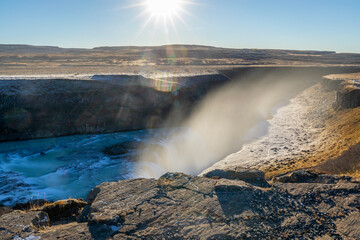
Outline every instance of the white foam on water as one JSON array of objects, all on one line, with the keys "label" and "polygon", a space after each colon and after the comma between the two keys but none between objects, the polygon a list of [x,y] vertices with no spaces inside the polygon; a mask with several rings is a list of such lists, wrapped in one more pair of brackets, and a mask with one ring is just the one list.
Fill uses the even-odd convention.
[{"label": "white foam on water", "polygon": [[55,200],[64,199],[69,197],[78,198],[86,198],[89,191],[97,185],[103,182],[139,177],[137,168],[142,167],[145,177],[147,171],[154,171],[159,172],[164,171],[155,163],[145,163],[140,166],[133,160],[137,158],[137,152],[132,152],[117,156],[108,156],[103,153],[104,148],[118,143],[130,141],[145,141],[149,138],[159,139],[159,143],[166,136],[169,129],[148,130],[98,135],[90,135],[74,136],[13,142],[0,143],[0,204],[11,205],[20,202],[24,202],[30,199],[38,199]]}]

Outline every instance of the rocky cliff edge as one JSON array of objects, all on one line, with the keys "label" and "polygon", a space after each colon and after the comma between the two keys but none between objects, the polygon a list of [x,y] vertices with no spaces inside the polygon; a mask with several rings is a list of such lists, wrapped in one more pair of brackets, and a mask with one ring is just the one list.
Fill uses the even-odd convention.
[{"label": "rocky cliff edge", "polygon": [[49,210],[25,211],[16,210],[0,216],[0,239],[7,239],[275,239],[360,239],[360,185],[355,179],[348,177],[338,177],[301,170],[277,177],[273,183],[258,182],[260,174],[254,173],[254,178],[249,175],[243,179],[228,179],[214,175],[210,178],[186,175],[179,173],[168,173],[157,179],[137,179],[103,183],[92,190],[88,195],[87,204],[75,220],[52,221]]}]

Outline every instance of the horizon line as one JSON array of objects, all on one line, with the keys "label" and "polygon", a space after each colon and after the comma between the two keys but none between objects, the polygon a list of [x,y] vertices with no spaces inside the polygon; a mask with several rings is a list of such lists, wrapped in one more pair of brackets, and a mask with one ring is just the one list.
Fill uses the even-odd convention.
[{"label": "horizon line", "polygon": [[91,47],[65,47],[58,45],[35,44],[21,43],[0,43],[0,46],[8,45],[11,46],[23,46],[40,47],[44,47],[64,49],[68,49],[89,50],[94,50],[100,48],[119,48],[134,47],[143,48],[150,47],[148,48],[155,47],[178,46],[195,46],[202,47],[219,48],[223,49],[244,50],[266,50],[289,51],[305,51],[326,52],[339,54],[343,53],[354,54],[360,54],[360,52],[338,52],[334,50],[329,50],[307,49],[301,49],[279,48],[268,48],[246,47],[228,47],[209,45],[200,44],[180,43],[176,43],[157,45],[102,45]]}]

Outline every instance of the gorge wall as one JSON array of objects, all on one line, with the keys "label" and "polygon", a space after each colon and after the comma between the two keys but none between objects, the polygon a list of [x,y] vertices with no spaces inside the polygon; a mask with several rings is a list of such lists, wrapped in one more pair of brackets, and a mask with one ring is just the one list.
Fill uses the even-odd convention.
[{"label": "gorge wall", "polygon": [[[94,75],[90,80],[56,79],[16,79],[8,80],[4,79],[0,81],[0,141],[19,140],[61,136],[77,134],[96,134],[159,127],[171,116],[178,116],[178,121],[172,121],[172,124],[178,123],[192,111],[198,102],[210,91],[226,83],[233,81],[241,81],[249,85],[256,83],[261,85],[260,92],[273,84],[278,79],[287,79],[297,84],[292,91],[283,92],[287,96],[292,96],[303,89],[303,85],[308,85],[318,82],[321,76],[332,73],[339,73],[360,71],[360,68],[344,67],[249,67],[221,71],[217,74],[155,79],[146,78],[139,75]],[[254,95],[249,98],[258,98]],[[278,100],[283,100],[283,95]]]},{"label": "gorge wall", "polygon": [[323,84],[328,90],[332,91],[336,91],[336,106],[343,108],[356,108],[360,106],[360,74],[342,74],[338,75],[334,74],[332,75],[328,75],[323,77]]},{"label": "gorge wall", "polygon": [[186,115],[194,104],[204,95],[214,87],[227,81],[227,77],[220,75],[209,75],[158,80],[145,78],[140,76],[94,76],[92,80],[47,79],[33,80],[0,80],[0,141],[19,140],[79,134],[90,134],[105,133],[159,127],[169,114],[176,112],[182,115]]}]

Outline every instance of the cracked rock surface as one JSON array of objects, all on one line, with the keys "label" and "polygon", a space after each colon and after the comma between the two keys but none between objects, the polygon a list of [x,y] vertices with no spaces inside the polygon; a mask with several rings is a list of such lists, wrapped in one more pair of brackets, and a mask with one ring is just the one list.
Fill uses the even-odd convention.
[{"label": "cracked rock surface", "polygon": [[[157,180],[153,179],[143,179],[125,180],[117,182],[103,183],[92,190],[88,196],[88,204],[76,221],[65,223],[56,223],[41,229],[34,228],[30,231],[21,233],[23,238],[31,236],[35,239],[214,239],[360,239],[360,183],[351,178],[338,178],[334,176],[300,172],[303,178],[289,181],[276,182],[262,187],[238,180],[192,176],[179,173],[167,173]],[[9,217],[15,214],[19,214],[19,210],[1,216],[1,235],[6,231],[4,226],[14,226],[14,218]],[[17,233],[12,229],[13,234],[6,232],[13,240]],[[22,229],[13,227],[20,233]],[[29,223],[32,218],[26,219]]]},{"label": "cracked rock surface", "polygon": [[49,226],[50,220],[47,214],[43,212],[39,211],[25,212],[16,210],[9,213],[5,214],[0,217],[0,239],[4,240],[9,239],[22,239],[22,237],[29,237],[39,230]]}]

